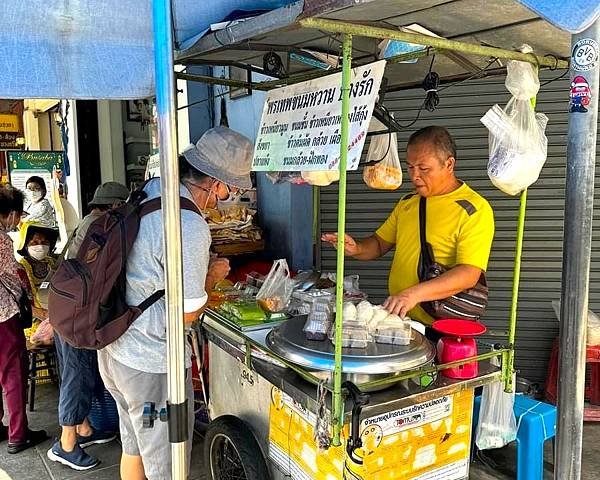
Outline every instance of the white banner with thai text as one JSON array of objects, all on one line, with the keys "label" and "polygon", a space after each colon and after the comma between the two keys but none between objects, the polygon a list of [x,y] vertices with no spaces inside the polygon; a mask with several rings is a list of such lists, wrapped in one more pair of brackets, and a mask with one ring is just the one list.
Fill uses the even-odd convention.
[{"label": "white banner with thai text", "polygon": [[[260,126],[256,141],[252,170],[257,171],[316,171],[335,170],[339,168],[341,133],[341,88],[342,72],[274,90],[268,93],[263,110]],[[374,106],[376,101],[385,67],[385,60],[354,68],[352,72],[350,95],[348,160],[347,170],[357,170]]]}]

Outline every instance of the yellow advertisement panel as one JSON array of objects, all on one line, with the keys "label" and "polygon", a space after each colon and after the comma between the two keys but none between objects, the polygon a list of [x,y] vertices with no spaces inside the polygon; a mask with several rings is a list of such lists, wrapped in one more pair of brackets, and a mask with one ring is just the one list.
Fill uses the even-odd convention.
[{"label": "yellow advertisement panel", "polygon": [[19,123],[18,116],[14,114],[0,114],[0,132],[19,132]]},{"label": "yellow advertisement panel", "polygon": [[[434,399],[430,401],[364,419],[361,423],[361,447],[348,456],[344,447],[333,447],[320,452],[313,437],[316,418],[275,387],[272,393],[270,420],[270,458],[282,471],[294,479],[303,480],[398,480],[457,480],[467,477],[470,453],[473,400],[473,390],[468,390]],[[348,424],[343,432],[343,444],[348,437]]]}]

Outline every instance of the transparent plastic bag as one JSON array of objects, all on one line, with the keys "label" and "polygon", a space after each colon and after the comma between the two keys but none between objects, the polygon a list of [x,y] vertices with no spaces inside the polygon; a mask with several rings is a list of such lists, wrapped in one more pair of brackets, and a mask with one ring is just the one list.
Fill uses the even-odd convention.
[{"label": "transparent plastic bag", "polygon": [[275,261],[271,269],[257,295],[256,299],[260,306],[267,312],[276,313],[283,311],[287,306],[290,300],[292,294],[293,286],[288,265],[286,259],[280,259]]},{"label": "transparent plastic bag", "polygon": [[301,173],[301,176],[304,181],[310,185],[317,186],[328,186],[334,182],[339,181],[339,170],[333,170],[331,171],[305,171]]},{"label": "transparent plastic bag", "polygon": [[[479,421],[476,429],[475,440],[477,447],[481,450],[500,448],[515,440],[517,433],[517,423],[513,408],[514,407],[515,393],[504,393],[504,382],[497,381],[483,387],[479,417]],[[492,362],[498,364],[495,358]],[[513,378],[513,384],[515,384],[515,378]]]},{"label": "transparent plastic bag", "polygon": [[402,172],[398,154],[397,134],[394,132],[387,134],[377,135],[372,138],[367,155],[367,161],[376,163],[365,167],[363,173],[363,180],[370,188],[382,190],[396,190],[402,185]]},{"label": "transparent plastic bag", "polygon": [[545,131],[548,119],[545,115],[535,112],[530,100],[538,93],[540,85],[535,68],[529,63],[514,61],[509,61],[507,65],[507,76],[505,85],[513,96],[504,109],[495,104],[480,120],[489,129],[489,152],[488,175],[493,184],[502,191],[510,195],[516,195],[537,181],[547,156],[547,140]]},{"label": "transparent plastic bag", "polygon": [[[588,346],[593,346],[600,345],[600,318],[593,311],[588,309],[587,324],[586,342]],[[552,304],[557,320],[561,321],[560,320],[560,300],[553,300]]]}]

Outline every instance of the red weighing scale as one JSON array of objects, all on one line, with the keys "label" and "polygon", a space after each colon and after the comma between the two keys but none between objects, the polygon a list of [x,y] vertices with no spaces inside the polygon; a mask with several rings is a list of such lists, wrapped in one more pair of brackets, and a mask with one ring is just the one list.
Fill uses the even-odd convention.
[{"label": "red weighing scale", "polygon": [[[443,364],[452,362],[475,356],[477,355],[477,346],[475,337],[486,332],[486,327],[479,322],[459,319],[441,319],[433,322],[432,327],[434,330],[444,335],[438,342],[437,347],[437,358],[439,363]],[[458,366],[446,369],[439,372],[445,377],[457,379],[469,379],[478,376],[478,362],[475,361]]]}]

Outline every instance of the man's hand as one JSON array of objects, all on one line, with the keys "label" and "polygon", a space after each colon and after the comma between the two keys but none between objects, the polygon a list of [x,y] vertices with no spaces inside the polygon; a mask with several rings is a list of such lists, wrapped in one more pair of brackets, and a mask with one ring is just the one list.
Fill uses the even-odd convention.
[{"label": "man's hand", "polygon": [[387,298],[382,307],[391,314],[395,314],[403,318],[407,316],[409,311],[413,309],[420,301],[414,289],[413,288],[409,288],[399,293],[391,296]]},{"label": "man's hand", "polygon": [[225,258],[215,258],[210,260],[207,275],[215,284],[227,277],[230,271],[230,267],[229,260]]},{"label": "man's hand", "polygon": [[[357,256],[360,252],[359,245],[350,235],[346,234],[344,238],[344,251],[346,255],[351,256]],[[337,249],[338,235],[337,233],[327,233],[322,235],[321,240],[332,245],[333,247]]]}]

